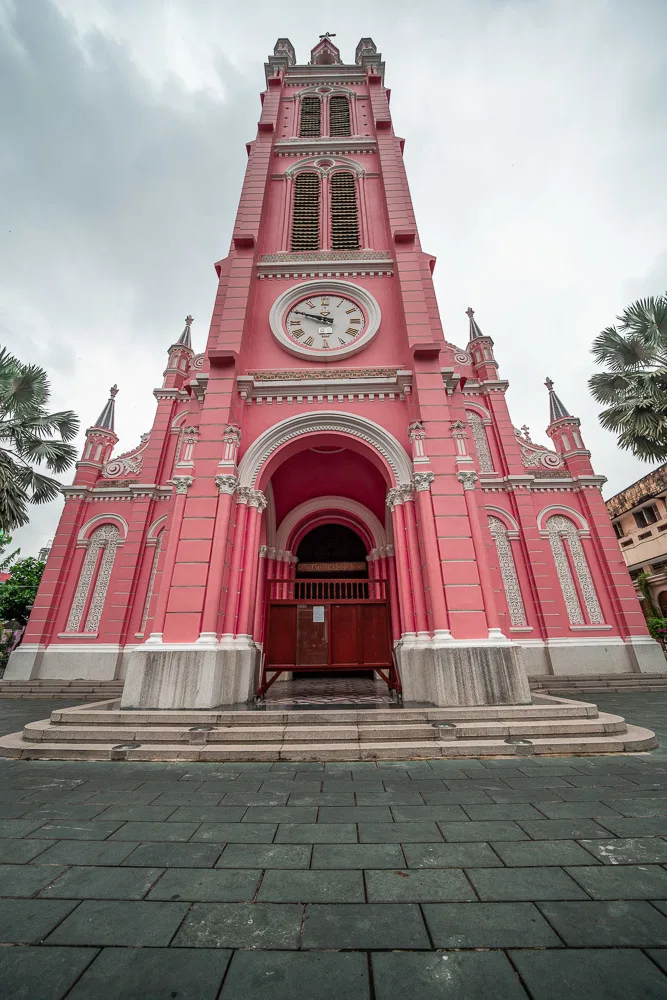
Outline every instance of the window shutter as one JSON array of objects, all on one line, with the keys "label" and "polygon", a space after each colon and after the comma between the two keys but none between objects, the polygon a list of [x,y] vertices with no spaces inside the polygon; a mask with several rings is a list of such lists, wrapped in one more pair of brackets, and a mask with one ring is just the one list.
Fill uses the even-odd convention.
[{"label": "window shutter", "polygon": [[332,136],[351,136],[351,126],[349,100],[346,96],[341,95],[337,95],[330,98],[329,107],[330,117],[329,134]]},{"label": "window shutter", "polygon": [[292,251],[310,251],[319,249],[320,182],[319,174],[303,172],[297,175],[295,182],[291,246]]},{"label": "window shutter", "polygon": [[331,204],[332,250],[338,250],[359,249],[359,229],[357,207],[355,179],[353,174],[348,172],[334,173],[331,179]]},{"label": "window shutter", "polygon": [[321,134],[321,104],[319,99],[315,97],[304,97],[301,102],[300,125],[300,136],[304,137],[319,137]]}]

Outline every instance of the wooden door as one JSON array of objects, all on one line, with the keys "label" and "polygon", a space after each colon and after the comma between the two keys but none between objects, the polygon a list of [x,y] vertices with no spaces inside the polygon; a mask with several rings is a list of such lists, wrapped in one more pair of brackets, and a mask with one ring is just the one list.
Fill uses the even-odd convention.
[{"label": "wooden door", "polygon": [[388,608],[386,604],[364,604],[358,606],[360,614],[360,640],[362,657],[360,662],[366,665],[391,665],[391,653],[388,618]]},{"label": "wooden door", "polygon": [[328,607],[324,605],[297,605],[297,625],[296,664],[302,666],[326,666],[328,662]]},{"label": "wooden door", "polygon": [[330,641],[331,647],[330,664],[335,667],[344,667],[357,666],[362,663],[359,623],[359,604],[330,604]]},{"label": "wooden door", "polygon": [[267,659],[267,665],[292,665],[296,663],[297,613],[297,607],[293,605],[278,605],[272,604],[269,609],[268,626]]}]

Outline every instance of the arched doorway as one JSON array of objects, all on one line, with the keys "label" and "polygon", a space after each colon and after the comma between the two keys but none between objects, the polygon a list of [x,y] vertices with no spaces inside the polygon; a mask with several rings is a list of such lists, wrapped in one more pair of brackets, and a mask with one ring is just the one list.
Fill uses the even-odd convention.
[{"label": "arched doorway", "polygon": [[359,535],[351,528],[341,524],[329,523],[312,528],[300,541],[296,553],[296,578],[305,578],[309,577],[362,579],[368,577],[367,549]]}]

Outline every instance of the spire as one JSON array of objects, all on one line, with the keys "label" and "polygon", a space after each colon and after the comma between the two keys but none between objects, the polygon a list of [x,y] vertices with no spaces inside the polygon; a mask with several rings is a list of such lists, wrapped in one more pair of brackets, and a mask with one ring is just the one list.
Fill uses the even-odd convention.
[{"label": "spire", "polygon": [[470,306],[465,312],[469,319],[469,329],[470,327],[469,342],[480,338],[484,336],[479,326],[474,318],[474,311]]},{"label": "spire", "polygon": [[93,426],[97,428],[108,430],[114,433],[115,400],[118,390],[117,384],[110,388],[110,396],[97,420]]},{"label": "spire", "polygon": [[190,328],[194,318],[189,314],[185,319],[185,326],[181,335],[176,343],[178,345],[183,346],[192,349]]},{"label": "spire", "polygon": [[560,419],[571,416],[553,388],[554,383],[548,376],[545,383],[549,393],[550,417],[550,423]]}]

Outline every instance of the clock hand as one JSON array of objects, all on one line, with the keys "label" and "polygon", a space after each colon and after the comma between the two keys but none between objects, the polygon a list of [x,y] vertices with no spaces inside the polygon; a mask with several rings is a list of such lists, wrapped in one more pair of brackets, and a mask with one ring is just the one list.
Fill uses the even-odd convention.
[{"label": "clock hand", "polygon": [[293,310],[294,313],[298,314],[303,316],[317,321],[320,323],[333,325],[334,321],[333,317],[319,316],[313,314],[309,314],[302,311],[297,310]]}]

